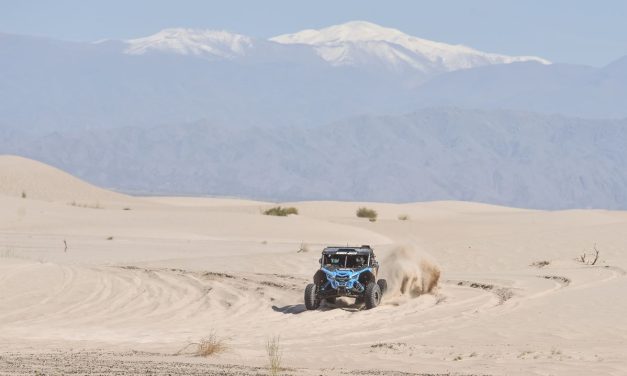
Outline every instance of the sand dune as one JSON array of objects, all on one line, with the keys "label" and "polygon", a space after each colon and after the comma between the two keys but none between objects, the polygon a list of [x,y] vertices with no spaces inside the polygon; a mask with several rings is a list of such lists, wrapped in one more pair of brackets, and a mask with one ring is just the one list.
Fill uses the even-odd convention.
[{"label": "sand dune", "polygon": [[40,200],[72,203],[77,205],[94,207],[99,206],[101,202],[116,203],[126,202],[131,199],[127,196],[109,191],[93,186],[51,166],[29,159],[17,156],[7,155],[0,155],[0,194],[17,197],[23,197]]},{"label": "sand dune", "polygon": [[[160,374],[263,374],[267,360],[264,348],[267,338],[280,335],[287,375],[396,374],[401,371],[422,374],[560,375],[627,374],[627,305],[621,301],[626,292],[627,246],[627,212],[595,211],[544,212],[456,202],[397,204],[330,202],[287,203],[299,208],[299,216],[265,217],[260,211],[275,204],[245,200],[204,198],[140,198],[121,195],[96,188],[42,164],[15,157],[1,157],[0,166],[0,374],[43,373],[143,374],[148,369]],[[322,246],[332,243],[370,243],[378,253],[382,273],[390,280],[390,291],[381,306],[369,311],[349,300],[324,305],[317,311],[305,311],[302,291],[313,275]],[[190,354],[172,355],[191,342],[196,342],[212,333],[225,340],[229,349],[215,357],[199,358]],[[375,223],[355,217],[355,210],[364,205],[380,212]],[[595,266],[575,261],[583,252],[592,253],[594,245],[601,253]],[[76,196],[87,202],[98,199],[101,209],[68,205]],[[410,217],[399,221],[400,213]]]}]

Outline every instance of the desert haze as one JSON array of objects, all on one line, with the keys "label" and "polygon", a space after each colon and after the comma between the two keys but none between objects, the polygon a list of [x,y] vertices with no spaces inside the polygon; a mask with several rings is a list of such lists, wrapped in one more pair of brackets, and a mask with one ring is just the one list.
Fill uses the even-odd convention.
[{"label": "desert haze", "polygon": [[[222,198],[190,197],[133,197],[97,188],[52,167],[25,158],[0,155],[0,374],[125,374],[134,373],[184,375],[217,374],[261,375],[269,372],[268,342],[277,345],[283,375],[396,375],[405,374],[506,375],[627,375],[627,303],[622,299],[627,293],[627,212],[590,210],[549,211],[527,210],[465,202],[447,201],[398,204],[324,201],[280,203],[298,209],[298,215],[275,217],[261,214],[278,203]],[[345,299],[309,312],[303,306],[303,290],[317,268],[321,249],[328,244],[372,245],[381,263],[381,271],[391,283],[381,305],[369,311]],[[394,282],[406,277],[415,279],[416,289],[402,294]],[[354,215],[363,205],[379,212],[375,223]],[[438,285],[429,294],[425,290],[434,270],[441,274]],[[215,352],[210,356],[197,356],[198,352]]]}]

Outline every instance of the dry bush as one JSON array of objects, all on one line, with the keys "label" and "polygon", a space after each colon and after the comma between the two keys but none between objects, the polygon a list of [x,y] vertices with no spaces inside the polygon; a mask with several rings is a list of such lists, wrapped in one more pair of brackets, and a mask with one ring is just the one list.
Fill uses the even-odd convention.
[{"label": "dry bush", "polygon": [[360,207],[356,212],[356,216],[360,218],[367,218],[372,222],[376,221],[378,215],[376,211],[372,209],[365,207]]},{"label": "dry bush", "polygon": [[268,357],[269,363],[269,375],[274,376],[279,375],[279,373],[282,369],[281,365],[282,357],[282,351],[280,347],[280,336],[269,338],[266,344],[266,352]]},{"label": "dry bush", "polygon": [[26,192],[24,191],[22,191],[21,196],[21,198],[25,199],[26,198],[27,198]]},{"label": "dry bush", "polygon": [[404,221],[409,220],[409,216],[406,214],[401,214],[399,215],[398,216],[398,220]]},{"label": "dry bush", "polygon": [[296,215],[298,214],[298,209],[294,207],[284,207],[278,206],[266,210],[262,213],[265,215],[278,216],[285,216],[293,214]]},{"label": "dry bush", "polygon": [[530,266],[539,268],[543,268],[549,265],[550,263],[550,261],[543,260],[541,261],[536,261],[531,264],[530,265]]},{"label": "dry bush", "polygon": [[103,207],[97,202],[92,204],[84,203],[77,203],[76,201],[72,201],[69,205],[77,207],[85,208],[98,209],[102,209]]},{"label": "dry bush", "polygon": [[[584,252],[581,256],[576,259],[578,261],[584,264],[589,265],[595,265],[599,259],[599,255],[600,251],[597,249],[596,244],[593,247],[593,249],[594,253],[588,254]],[[592,259],[587,258],[590,256]]]},{"label": "dry bush", "polygon": [[301,243],[299,250],[298,249],[297,253],[305,253],[309,252],[309,248],[307,244],[303,243]]},{"label": "dry bush", "polygon": [[226,351],[227,347],[224,340],[217,338],[213,333],[209,337],[202,339],[198,345],[196,352],[196,355],[205,357],[209,356]]},{"label": "dry bush", "polygon": [[219,338],[214,332],[209,335],[198,342],[192,342],[185,346],[174,355],[179,355],[185,352],[189,347],[195,346],[195,351],[194,349],[193,354],[197,356],[207,357],[221,353],[227,350],[228,346],[224,339]]}]

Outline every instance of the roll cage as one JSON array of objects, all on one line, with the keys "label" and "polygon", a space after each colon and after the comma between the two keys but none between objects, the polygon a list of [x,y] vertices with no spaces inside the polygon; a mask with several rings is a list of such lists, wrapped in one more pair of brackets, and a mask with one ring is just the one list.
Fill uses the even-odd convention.
[{"label": "roll cage", "polygon": [[332,267],[346,269],[352,269],[366,267],[372,267],[377,268],[378,266],[373,250],[369,246],[351,247],[343,246],[345,247],[326,247],[322,252],[322,256],[319,260],[321,267]]}]

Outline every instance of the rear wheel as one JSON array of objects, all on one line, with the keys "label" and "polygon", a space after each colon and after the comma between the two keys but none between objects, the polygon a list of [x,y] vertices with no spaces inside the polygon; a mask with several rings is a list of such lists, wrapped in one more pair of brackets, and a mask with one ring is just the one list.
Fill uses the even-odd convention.
[{"label": "rear wheel", "polygon": [[308,284],[305,289],[304,298],[305,306],[307,310],[314,310],[318,308],[320,304],[320,300],[318,299],[316,295],[317,293],[317,289],[315,284]]},{"label": "rear wheel", "polygon": [[386,293],[387,289],[387,281],[384,279],[379,279],[377,282],[381,291],[382,296],[383,295]]},{"label": "rear wheel", "polygon": [[381,290],[378,284],[372,282],[367,285],[364,298],[365,298],[365,304],[367,309],[372,309],[379,305],[381,298]]}]

